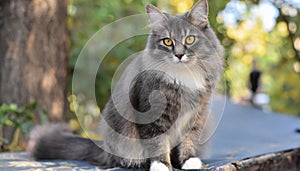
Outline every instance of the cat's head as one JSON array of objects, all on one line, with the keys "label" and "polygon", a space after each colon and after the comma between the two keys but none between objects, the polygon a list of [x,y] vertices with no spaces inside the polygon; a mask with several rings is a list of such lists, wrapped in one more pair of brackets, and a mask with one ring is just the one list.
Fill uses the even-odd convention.
[{"label": "cat's head", "polygon": [[153,5],[147,5],[146,9],[149,21],[149,25],[151,29],[151,32],[149,36],[146,50],[149,51],[151,58],[161,64],[165,63],[177,66],[183,65],[188,66],[197,66],[201,65],[204,67],[207,65],[221,63],[223,56],[223,50],[215,34],[210,27],[208,19],[208,7],[207,0],[199,0],[191,9],[191,10],[181,15],[172,15],[161,11]]}]

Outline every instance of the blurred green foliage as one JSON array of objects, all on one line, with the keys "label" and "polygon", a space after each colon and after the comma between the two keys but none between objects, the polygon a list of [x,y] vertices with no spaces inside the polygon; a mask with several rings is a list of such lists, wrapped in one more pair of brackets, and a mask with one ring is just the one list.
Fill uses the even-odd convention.
[{"label": "blurred green foliage", "polygon": [[[239,101],[250,93],[247,87],[248,81],[248,76],[252,66],[251,61],[257,58],[260,69],[263,71],[263,91],[270,95],[271,99],[270,106],[273,111],[291,114],[300,115],[299,105],[300,83],[299,75],[294,68],[297,66],[296,53],[293,44],[294,38],[290,37],[290,28],[292,23],[297,26],[293,37],[299,37],[300,24],[299,9],[294,8],[299,12],[297,16],[290,16],[280,13],[276,20],[276,24],[271,31],[264,31],[261,18],[252,19],[251,9],[258,6],[260,2],[259,0],[241,0],[240,2],[245,4],[246,8],[246,12],[239,14],[236,26],[229,26],[225,24],[220,14],[227,7],[230,0],[208,0],[210,8],[210,13],[209,18],[212,26],[225,48],[226,58],[225,72],[223,80],[227,85],[220,85],[221,90],[229,95],[235,100]],[[126,0],[122,1],[112,0],[111,1],[101,0],[94,1],[88,0],[71,0],[68,10],[70,16],[68,22],[70,30],[71,40],[71,58],[70,63],[72,70],[74,67],[81,50],[92,35],[104,26],[123,17],[136,14],[145,13],[145,5],[149,3],[156,5],[161,9],[173,13],[181,13],[189,9],[193,4],[195,0]],[[97,127],[93,123],[98,120],[100,111],[104,106],[110,96],[111,88],[111,81],[114,73],[121,62],[132,54],[142,50],[146,44],[147,36],[139,36],[123,41],[111,50],[99,67],[97,78],[95,84],[95,91],[99,108],[86,102],[84,107],[79,104],[86,99],[80,97],[76,97],[70,93],[69,99],[77,99],[70,104],[72,111],[77,111],[77,117],[90,127]],[[288,6],[293,8],[293,6],[282,0],[283,6],[277,8],[281,11],[283,7]],[[88,116],[89,111],[93,111],[95,114]],[[70,87],[71,85],[72,71],[70,73]],[[282,20],[283,16],[287,20]]]},{"label": "blurred green foliage", "polygon": [[[226,25],[226,35],[222,42],[226,48],[228,59],[228,67],[226,71],[226,77],[230,82],[231,97],[237,101],[243,101],[249,94],[249,90],[247,89],[249,73],[252,68],[252,60],[256,58],[259,68],[262,72],[262,91],[266,93],[270,96],[270,108],[272,111],[296,115],[300,116],[300,112],[299,108],[300,100],[299,96],[300,92],[300,79],[299,58],[300,52],[294,47],[298,45],[294,41],[300,38],[300,10],[285,1],[260,1],[263,2],[269,2],[278,13],[275,25],[270,31],[266,31],[263,26],[263,17],[254,17],[254,12],[252,10],[259,7],[259,1],[240,1],[240,3],[246,6],[246,10],[242,13],[238,15],[238,23],[235,25]],[[294,10],[293,14],[290,13]],[[221,18],[221,24],[223,19]]]},{"label": "blurred green foliage", "polygon": [[[19,138],[20,132],[23,134],[28,134],[29,132],[32,128],[34,124],[33,125],[34,117],[34,111],[37,107],[37,103],[32,103],[27,105],[19,107],[15,104],[11,104],[7,105],[8,104],[2,104],[0,107],[0,127],[1,133],[5,127],[7,128],[9,127],[13,129],[14,129],[12,139],[7,139],[1,136],[0,137],[0,141],[2,145],[4,144],[11,147],[8,148],[14,151],[23,147],[19,147],[13,142],[17,142]],[[1,149],[4,150],[8,150],[6,149]]]}]

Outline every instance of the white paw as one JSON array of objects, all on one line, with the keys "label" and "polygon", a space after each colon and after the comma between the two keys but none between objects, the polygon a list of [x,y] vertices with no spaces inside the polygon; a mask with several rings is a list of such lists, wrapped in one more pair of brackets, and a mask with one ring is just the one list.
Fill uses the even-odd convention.
[{"label": "white paw", "polygon": [[150,171],[169,171],[169,168],[164,164],[158,161],[153,161],[155,162],[152,162],[150,167]]},{"label": "white paw", "polygon": [[199,158],[195,157],[191,157],[193,158],[188,158],[190,159],[186,160],[182,167],[182,169],[186,170],[193,169],[201,169],[202,165],[202,162]]}]

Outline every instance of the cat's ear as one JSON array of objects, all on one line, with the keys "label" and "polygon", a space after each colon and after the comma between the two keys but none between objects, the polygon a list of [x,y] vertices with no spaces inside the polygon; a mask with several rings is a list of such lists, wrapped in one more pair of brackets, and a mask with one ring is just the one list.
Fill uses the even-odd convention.
[{"label": "cat's ear", "polygon": [[167,20],[166,16],[156,7],[150,4],[146,5],[146,10],[149,21],[150,27],[153,29],[159,28],[165,25]]},{"label": "cat's ear", "polygon": [[208,24],[208,5],[207,0],[198,0],[198,2],[196,2],[192,8],[188,13],[188,19],[193,25],[202,27],[203,28],[207,26]]}]

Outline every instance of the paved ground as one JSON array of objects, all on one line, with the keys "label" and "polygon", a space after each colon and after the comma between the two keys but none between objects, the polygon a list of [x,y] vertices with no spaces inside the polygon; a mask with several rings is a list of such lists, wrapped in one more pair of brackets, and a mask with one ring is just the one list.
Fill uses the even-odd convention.
[{"label": "paved ground", "polygon": [[[296,130],[300,130],[300,118],[274,113],[266,113],[261,111],[261,110],[250,107],[237,105],[228,100],[227,101],[219,97],[215,97],[212,104],[213,114],[216,123],[220,122],[212,139],[211,152],[205,157],[205,161],[209,166],[206,170],[214,170],[228,163],[235,162],[235,161],[256,156],[300,147],[300,134]],[[72,161],[65,161],[59,160],[53,161],[34,161],[25,153],[0,153],[0,170],[72,170],[101,170],[84,162]],[[226,101],[224,112],[222,107]],[[115,170],[125,170],[123,169],[112,169]]]}]

